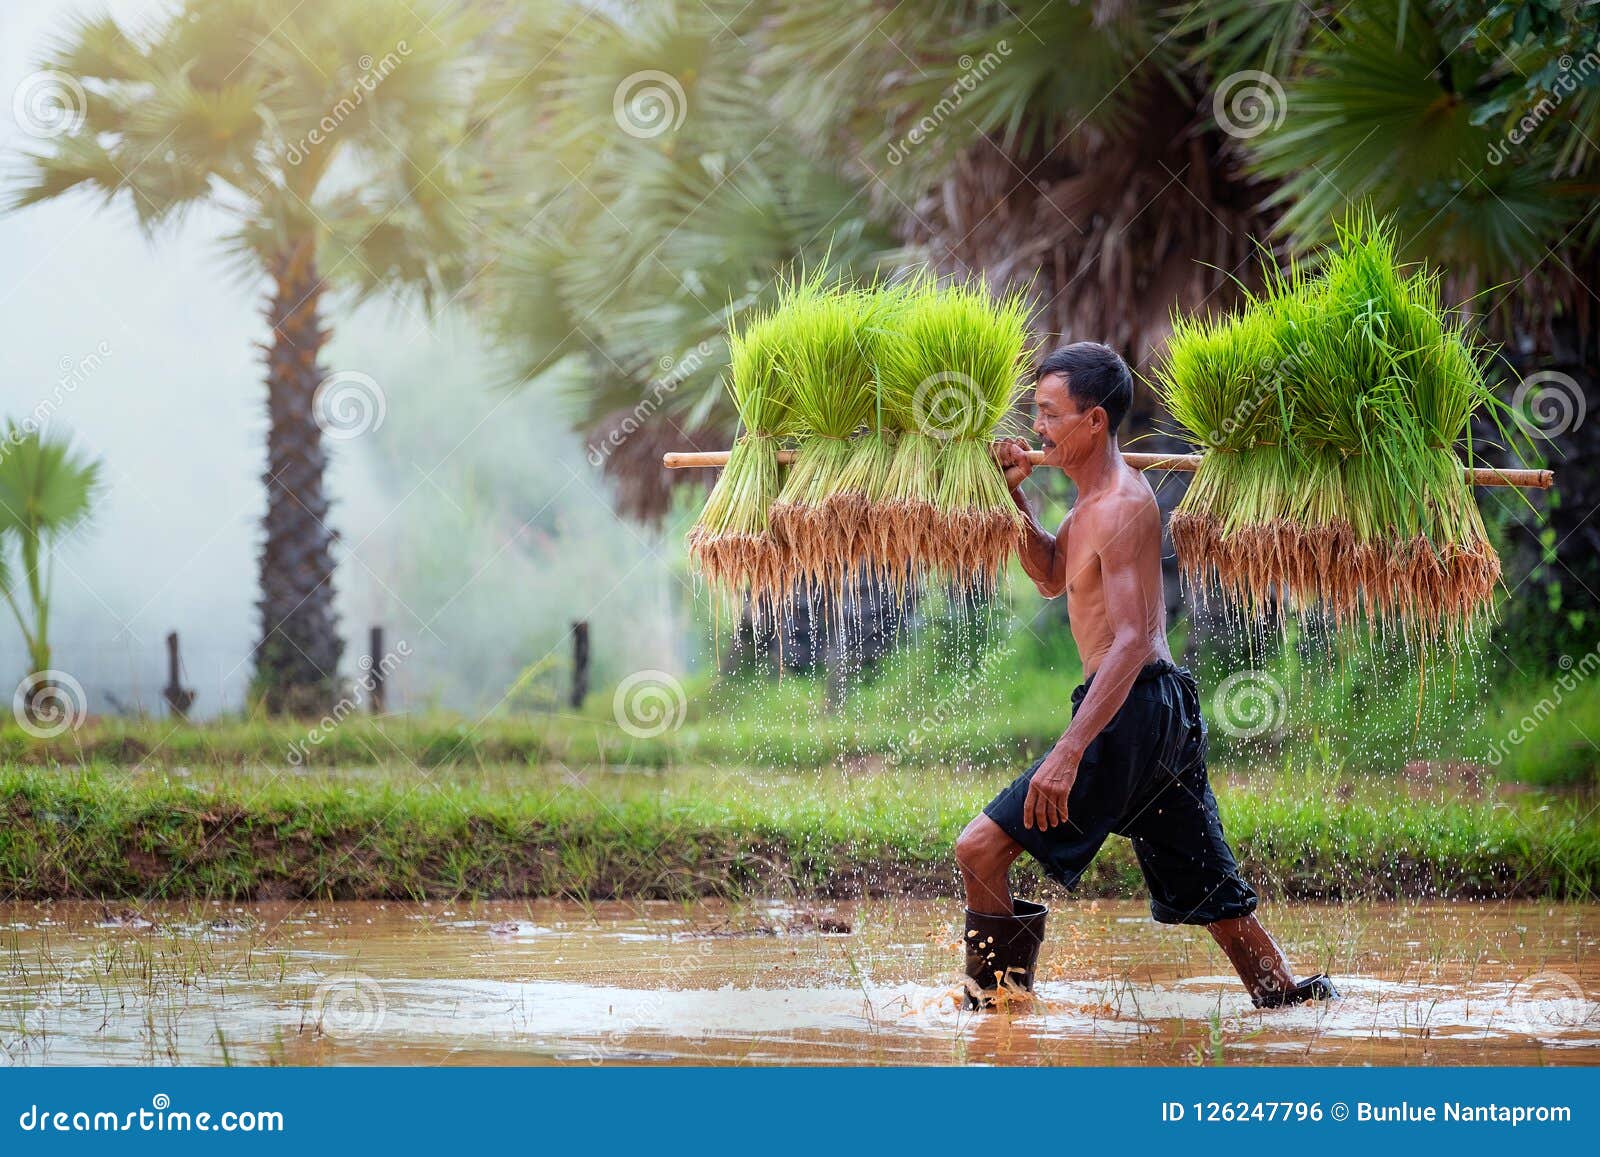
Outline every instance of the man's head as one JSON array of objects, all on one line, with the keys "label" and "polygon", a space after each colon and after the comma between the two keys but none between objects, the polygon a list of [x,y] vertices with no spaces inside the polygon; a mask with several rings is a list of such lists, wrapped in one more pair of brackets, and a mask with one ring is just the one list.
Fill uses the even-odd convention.
[{"label": "man's head", "polygon": [[1060,467],[1087,460],[1092,454],[1099,453],[1106,439],[1114,438],[1121,421],[1132,403],[1132,376],[1125,362],[1114,350],[1100,343],[1079,342],[1056,349],[1038,367],[1035,386],[1036,418],[1032,428],[1039,436],[1048,461]]}]

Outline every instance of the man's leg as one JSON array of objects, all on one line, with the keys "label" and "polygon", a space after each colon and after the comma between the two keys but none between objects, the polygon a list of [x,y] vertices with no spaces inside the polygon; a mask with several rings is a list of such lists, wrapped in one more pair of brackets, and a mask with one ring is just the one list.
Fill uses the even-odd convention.
[{"label": "man's leg", "polygon": [[1008,994],[1032,990],[1037,959],[1043,938],[1047,910],[1043,905],[1024,900],[1015,900],[1010,894],[1008,880],[1009,868],[1024,848],[986,814],[978,814],[957,840],[956,853],[965,884],[967,904],[963,934],[966,973],[965,1006],[975,1009],[994,1005],[1000,994],[994,990],[1003,985]]},{"label": "man's leg", "polygon": [[1205,926],[1227,956],[1250,994],[1259,1003],[1271,1000],[1292,990],[1296,983],[1292,972],[1280,948],[1254,914],[1241,917],[1220,920]]},{"label": "man's leg", "polygon": [[965,884],[966,906],[974,912],[1009,916],[1013,914],[1013,901],[1009,889],[1008,878],[1009,868],[1023,851],[1022,846],[1015,841],[986,814],[980,813],[965,827],[956,844],[956,856]]}]

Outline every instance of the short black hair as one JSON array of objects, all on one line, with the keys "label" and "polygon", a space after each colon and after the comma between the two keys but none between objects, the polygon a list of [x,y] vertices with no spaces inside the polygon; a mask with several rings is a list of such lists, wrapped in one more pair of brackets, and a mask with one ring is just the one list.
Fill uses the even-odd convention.
[{"label": "short black hair", "polygon": [[1068,391],[1082,411],[1101,405],[1107,414],[1109,433],[1115,435],[1123,418],[1132,404],[1133,392],[1132,376],[1128,366],[1117,352],[1104,344],[1092,342],[1078,342],[1058,348],[1039,364],[1034,383],[1051,374],[1062,374]]}]

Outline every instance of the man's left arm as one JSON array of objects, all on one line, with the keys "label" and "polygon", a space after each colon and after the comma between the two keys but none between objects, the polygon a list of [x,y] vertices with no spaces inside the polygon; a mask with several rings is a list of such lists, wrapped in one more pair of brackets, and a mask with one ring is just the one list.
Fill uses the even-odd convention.
[{"label": "man's left arm", "polygon": [[1152,599],[1160,595],[1145,589],[1138,564],[1137,543],[1148,534],[1160,535],[1159,511],[1152,503],[1136,512],[1133,521],[1111,532],[1098,554],[1105,611],[1114,638],[1069,726],[1035,774],[1024,806],[1024,826],[1045,830],[1067,821],[1067,803],[1084,751],[1122,707],[1149,653]]}]

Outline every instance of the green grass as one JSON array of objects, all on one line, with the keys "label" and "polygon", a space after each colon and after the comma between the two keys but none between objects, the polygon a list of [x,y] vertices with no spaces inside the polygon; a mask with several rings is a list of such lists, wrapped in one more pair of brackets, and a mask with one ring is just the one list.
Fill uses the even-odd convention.
[{"label": "green grass", "polygon": [[[670,772],[498,767],[426,773],[391,765],[373,769],[276,775],[262,771],[169,774],[102,767],[65,771],[10,767],[0,771],[0,893],[15,898],[315,899],[564,896],[582,899],[746,894],[955,896],[958,886],[950,851],[960,829],[1010,773],[783,774],[701,768]],[[1267,775],[1216,785],[1228,834],[1246,872],[1264,893],[1283,898],[1588,896],[1600,882],[1600,832],[1581,800],[1536,796],[1478,800],[1426,788],[1408,796],[1385,780]],[[1125,840],[1113,839],[1082,883],[1080,896],[1138,896],[1140,876]],[[1038,887],[1025,860],[1019,887]]]},{"label": "green grass", "polygon": [[[101,764],[177,768],[408,766],[477,768],[508,764],[625,765],[656,768],[708,763],[797,769],[894,765],[910,768],[1019,770],[1049,747],[1069,724],[1071,689],[1081,681],[1081,666],[1065,633],[1041,620],[1027,627],[996,620],[985,643],[981,618],[964,629],[948,622],[922,627],[918,646],[902,648],[872,671],[849,680],[842,705],[831,705],[827,680],[807,675],[704,677],[685,680],[686,711],[680,725],[652,738],[636,738],[619,726],[608,690],[593,695],[582,714],[469,717],[434,714],[374,718],[355,714],[314,736],[304,723],[231,718],[200,725],[101,718],[51,740],[35,739],[7,720],[0,728],[0,761],[35,766]],[[1263,767],[1292,771],[1331,766],[1357,774],[1399,774],[1419,764],[1469,764],[1491,778],[1548,786],[1600,784],[1600,678],[1556,671],[1507,679],[1497,667],[1463,654],[1454,666],[1422,667],[1400,655],[1353,650],[1339,660],[1292,644],[1256,659],[1260,688],[1282,687],[1281,726],[1253,736],[1249,675],[1228,690],[1234,668],[1195,663],[1209,729],[1208,758],[1215,769]],[[1182,629],[1170,639],[1175,654],[1182,654]]]}]

